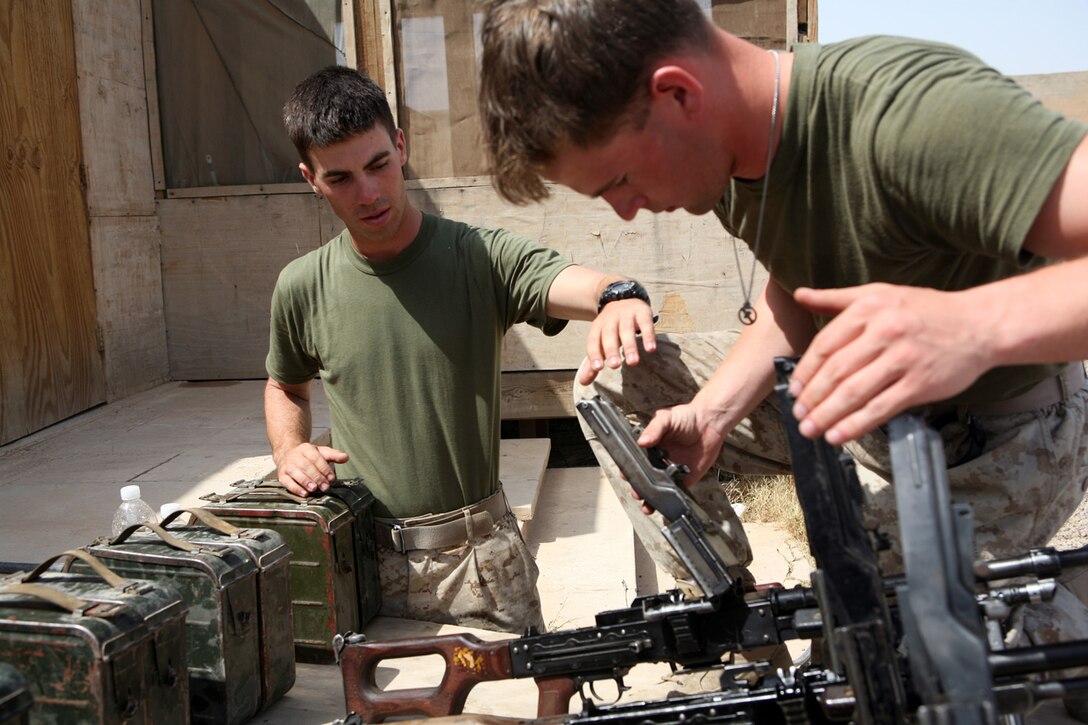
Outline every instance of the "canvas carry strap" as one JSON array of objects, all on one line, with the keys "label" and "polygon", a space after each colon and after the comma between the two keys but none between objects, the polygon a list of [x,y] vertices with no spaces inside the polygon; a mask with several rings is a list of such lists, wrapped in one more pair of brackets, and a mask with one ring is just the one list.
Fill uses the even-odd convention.
[{"label": "canvas carry strap", "polygon": [[180,508],[169,514],[159,525],[164,529],[179,517],[185,514],[190,514],[206,527],[228,536],[239,536],[246,530],[233,525],[209,511],[201,508]]},{"label": "canvas carry strap", "polygon": [[65,593],[43,584],[22,583],[10,585],[0,589],[0,594],[17,594],[35,597],[57,606],[74,614],[82,614],[95,603]]},{"label": "canvas carry strap", "polygon": [[150,522],[131,525],[116,537],[106,542],[111,546],[121,544],[128,540],[131,535],[140,528],[147,528],[156,534],[162,542],[173,548],[188,552],[205,552],[210,551],[205,547],[192,544],[174,537],[158,525]]},{"label": "canvas carry strap", "polygon": [[67,556],[68,560],[63,567],[62,571],[69,571],[71,565],[76,558],[83,561],[110,586],[115,589],[122,590],[132,583],[111,570],[99,559],[87,551],[79,549],[72,549],[49,558],[44,561],[22,579],[25,584],[39,579],[41,574],[60,558]]},{"label": "canvas carry strap", "polygon": [[378,546],[401,553],[411,550],[428,550],[448,548],[465,544],[472,539],[490,532],[496,523],[511,510],[501,488],[494,494],[478,502],[454,511],[405,519],[389,519],[375,518],[375,539]]}]

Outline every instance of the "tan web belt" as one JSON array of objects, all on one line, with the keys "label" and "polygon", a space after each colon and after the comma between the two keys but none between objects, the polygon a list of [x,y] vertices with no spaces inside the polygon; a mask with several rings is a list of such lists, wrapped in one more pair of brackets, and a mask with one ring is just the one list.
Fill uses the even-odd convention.
[{"label": "tan web belt", "polygon": [[462,545],[475,538],[489,533],[497,522],[511,510],[500,485],[500,489],[490,496],[466,507],[449,512],[402,519],[375,518],[375,539],[378,546],[401,553],[411,550],[427,550],[449,548]]},{"label": "tan web belt", "polygon": [[1010,399],[977,405],[967,405],[968,411],[975,415],[986,416],[1009,415],[1041,409],[1058,403],[1082,388],[1087,380],[1083,362],[1074,362],[1069,364],[1058,374],[1042,381],[1023,393]]}]

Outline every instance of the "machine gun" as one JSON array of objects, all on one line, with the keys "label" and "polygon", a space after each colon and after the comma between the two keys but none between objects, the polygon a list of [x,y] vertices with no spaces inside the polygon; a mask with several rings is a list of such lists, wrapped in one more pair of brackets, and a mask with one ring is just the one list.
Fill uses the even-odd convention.
[{"label": "machine gun", "polygon": [[[662,452],[638,448],[637,433],[610,404],[595,399],[590,407],[611,433],[598,436],[634,487],[663,513],[674,535],[664,532],[682,559],[703,568],[704,597],[686,600],[676,591],[637,598],[629,608],[598,613],[595,626],[485,643],[468,634],[371,643],[352,633],[337,639],[348,709],[365,722],[380,722],[393,715],[419,714],[435,717],[460,714],[471,687],[483,681],[534,676],[539,688],[538,717],[561,716],[557,721],[582,723],[717,722],[742,723],[804,722],[907,723],[995,723],[999,713],[1026,712],[1041,699],[1088,691],[1088,680],[1077,678],[1054,683],[1032,683],[1023,674],[1088,664],[1088,641],[1006,651],[991,651],[980,612],[987,604],[1038,595],[1016,586],[979,594],[976,582],[1046,574],[1088,563],[1088,552],[1037,551],[1023,557],[972,566],[970,509],[950,506],[941,443],[918,417],[902,416],[891,423],[892,454],[907,576],[882,579],[877,562],[878,536],[864,527],[861,515],[862,493],[851,458],[823,441],[800,436],[787,389],[793,361],[778,358],[776,391],[783,413],[797,487],[815,566],[811,588],[742,590],[701,533],[699,512],[676,484],[677,471]],[[795,638],[814,639],[822,644],[821,664],[770,674],[745,687],[723,677],[722,691],[653,702],[597,705],[583,690],[598,680],[615,679],[620,686],[628,669],[639,662],[666,662],[687,669],[721,667],[722,655]],[[383,659],[439,654],[447,664],[442,682],[436,687],[383,692],[375,685],[375,669]],[[582,692],[582,712],[566,716],[573,693]]]}]

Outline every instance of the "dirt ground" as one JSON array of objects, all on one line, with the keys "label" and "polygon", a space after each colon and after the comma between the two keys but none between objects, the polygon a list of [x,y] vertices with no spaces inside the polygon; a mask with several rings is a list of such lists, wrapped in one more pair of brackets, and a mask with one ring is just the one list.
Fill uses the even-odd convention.
[{"label": "dirt ground", "polygon": [[1088,496],[1086,496],[1076,511],[1051,541],[1051,545],[1056,548],[1062,550],[1074,549],[1088,545]]}]

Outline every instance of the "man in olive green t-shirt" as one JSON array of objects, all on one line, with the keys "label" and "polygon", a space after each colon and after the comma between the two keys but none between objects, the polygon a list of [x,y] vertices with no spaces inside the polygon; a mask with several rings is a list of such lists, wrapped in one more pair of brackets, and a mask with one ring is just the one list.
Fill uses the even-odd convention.
[{"label": "man in olive green t-shirt", "polygon": [[[867,489],[866,511],[895,531],[886,435],[879,427],[897,413],[923,404],[945,443],[953,497],[973,503],[981,554],[998,556],[1045,544],[1079,503],[1088,484],[1088,399],[1083,364],[1088,346],[1088,139],[1085,126],[1048,111],[1013,83],[962,50],[905,39],[865,38],[827,46],[799,45],[790,52],[770,52],[716,27],[695,0],[530,0],[486,3],[481,29],[480,105],[484,134],[499,194],[518,204],[546,198],[545,179],[606,200],[624,220],[640,211],[716,213],[726,229],[746,243],[771,276],[762,293],[753,298],[754,266],[740,269],[742,333],[658,338],[657,353],[621,375],[585,365],[575,395],[598,392],[619,402],[646,422],[641,445],[662,445],[690,469],[689,482],[716,475],[712,467],[743,473],[787,471],[781,428],[765,401],[774,384],[774,357],[802,355],[790,382],[802,434],[849,447]],[[1024,614],[1027,633],[1040,641],[1088,636],[1088,576],[1080,576],[1078,601],[1062,588],[1052,604]],[[656,534],[631,507],[641,536]],[[668,566],[666,548],[648,544],[660,563]],[[595,445],[602,466],[615,477],[611,460]]]},{"label": "man in olive green t-shirt", "polygon": [[[384,92],[363,72],[332,66],[302,81],[284,107],[285,126],[300,155],[302,175],[344,223],[347,229],[320,248],[293,261],[281,272],[273,297],[265,408],[267,429],[280,483],[300,497],[320,493],[337,477],[361,477],[375,496],[383,614],[516,632],[542,625],[536,568],[498,483],[501,346],[504,334],[517,322],[527,322],[555,335],[569,319],[592,320],[586,353],[618,367],[621,346],[633,352],[636,333],[653,340],[652,312],[642,287],[570,263],[552,250],[507,232],[483,229],[422,213],[408,198],[402,169],[408,157],[403,133],[395,127]],[[332,446],[313,446],[309,403],[312,380],[320,375],[332,415]]]}]

